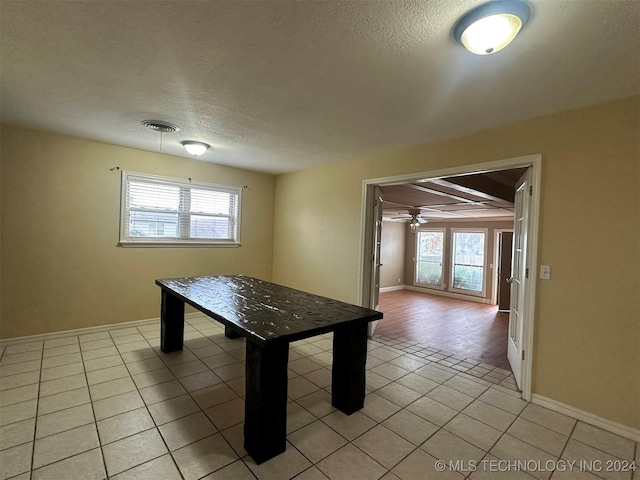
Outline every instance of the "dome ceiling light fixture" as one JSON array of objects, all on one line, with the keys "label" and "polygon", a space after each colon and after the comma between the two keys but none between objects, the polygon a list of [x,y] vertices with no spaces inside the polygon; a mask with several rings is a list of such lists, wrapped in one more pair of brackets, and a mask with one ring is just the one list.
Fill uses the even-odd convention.
[{"label": "dome ceiling light fixture", "polygon": [[203,142],[193,141],[184,141],[180,142],[188,153],[195,156],[199,156],[205,153],[211,146]]},{"label": "dome ceiling light fixture", "polygon": [[527,3],[517,0],[498,0],[480,5],[463,16],[455,25],[453,33],[455,40],[471,52],[478,55],[487,55],[498,52],[510,43],[527,23],[531,15],[531,9]]}]

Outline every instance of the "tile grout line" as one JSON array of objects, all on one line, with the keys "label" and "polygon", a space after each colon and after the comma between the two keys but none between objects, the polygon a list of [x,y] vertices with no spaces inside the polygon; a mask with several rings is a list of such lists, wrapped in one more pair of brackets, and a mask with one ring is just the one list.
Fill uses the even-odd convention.
[{"label": "tile grout line", "polygon": [[[208,416],[193,397],[191,394],[192,392],[187,390],[187,392],[192,399],[200,409],[211,422],[219,433],[221,438],[225,441],[229,448],[237,455],[238,459],[228,464],[221,467],[213,472],[209,472],[205,477],[214,473],[234,463],[239,460],[251,474],[257,479],[257,477],[253,471],[247,464],[244,460],[244,456],[241,456],[233,447],[227,439],[222,433],[222,429],[221,431]],[[226,381],[218,376],[207,364],[203,362],[201,358],[196,355],[188,346],[186,346],[187,350],[192,354],[201,362],[215,375],[221,380],[224,385],[231,389],[238,397],[242,399],[243,397],[239,395],[235,390],[228,385]],[[203,338],[209,338],[209,336],[201,332],[197,327],[193,327],[199,333],[205,337]],[[235,427],[235,425],[228,427],[229,429]],[[244,423],[244,412],[243,414],[243,425]],[[243,399],[243,402],[246,402],[246,399]],[[245,345],[245,353],[246,351],[246,343]],[[212,320],[208,322],[213,323]],[[216,343],[212,341],[215,346]],[[225,353],[229,353],[226,351],[225,349]],[[203,388],[208,388],[207,386]],[[181,384],[180,380],[178,380]],[[244,445],[242,448],[244,449]],[[222,333],[217,333],[220,334]],[[207,358],[209,357],[204,357]],[[227,402],[222,402],[225,403]],[[204,437],[207,438],[209,437]],[[191,442],[194,443],[196,442]]]},{"label": "tile grout line", "polygon": [[[291,447],[297,451],[303,458],[312,464],[304,470],[304,471],[308,470],[313,467],[316,466],[317,463],[322,460],[322,459],[317,462],[314,462],[310,459],[305,456],[303,452],[302,452],[292,443],[289,440],[285,440],[287,444],[291,445]],[[244,464],[251,473],[255,478],[255,473],[251,469],[244,459],[247,457],[249,457],[249,455],[244,455],[246,456],[239,457],[240,461]],[[320,421],[323,423],[321,418],[319,418],[314,415],[310,412],[308,413],[314,417],[314,421],[309,424],[300,427],[299,429],[295,430],[296,431],[297,431],[312,423],[316,421]],[[306,411],[309,411],[303,407],[296,402],[296,400],[292,399],[291,400],[291,402],[295,403],[297,405],[301,408]],[[327,455],[327,457],[344,447],[345,446],[342,446],[334,451]],[[309,394],[310,395],[320,390],[324,389],[320,388]],[[222,380],[228,388],[232,388],[230,387],[229,387],[224,379],[222,379]],[[339,432],[335,432],[342,438],[344,438]],[[294,373],[296,373],[298,377],[304,377],[303,375],[297,374],[297,372]],[[297,473],[294,478],[300,475],[302,472]],[[343,440],[347,441],[347,444],[351,443],[346,438]],[[305,356],[300,358],[297,360],[304,358],[308,358],[308,356]],[[332,429],[333,428],[325,424],[328,428]],[[231,449],[235,451],[231,445],[230,444],[228,445],[232,448]],[[222,436],[225,440],[226,442],[226,439],[223,434]],[[289,349],[291,349],[290,345],[292,344],[289,344]],[[287,398],[290,398],[287,393]],[[287,402],[288,406],[290,402]],[[303,397],[305,396],[301,397],[299,398],[305,398]],[[287,435],[291,433],[293,433],[293,431],[288,434]],[[323,459],[326,458],[326,457],[323,457]],[[199,331],[197,328],[195,329]],[[211,370],[214,374],[213,370]],[[207,335],[204,336],[207,337]],[[227,443],[229,443],[228,440]],[[185,347],[188,348],[190,347]],[[327,350],[322,350],[325,351]],[[228,427],[231,428],[233,427]],[[220,467],[223,468],[225,467]]]},{"label": "tile grout line", "polygon": [[[558,458],[561,459],[567,448],[569,444],[569,441],[573,440],[574,441],[586,445],[599,451],[612,456],[616,457],[618,456],[613,455],[598,448],[584,443],[572,438],[575,431],[580,421],[576,420],[569,435],[560,455]],[[595,472],[588,471],[593,475],[601,479],[605,478],[598,474],[599,472]],[[635,444],[634,447],[635,450]]]},{"label": "tile grout line", "polygon": [[[576,421],[573,426],[562,449],[558,458],[561,459],[567,448],[570,440],[574,433],[578,423],[578,421]],[[597,475],[596,475],[596,476],[600,477]]]},{"label": "tile grout line", "polygon": [[[369,416],[365,413],[361,412],[364,416],[375,422],[374,425],[362,432],[352,439],[350,440],[345,437],[338,431],[333,427],[324,421],[323,419],[332,414],[330,413],[319,418],[312,414],[316,419],[310,423],[315,423],[315,421],[319,421],[346,441],[347,443],[344,445],[331,452],[321,459],[314,463],[301,452],[304,458],[311,462],[313,466],[332,455],[343,448],[347,445],[351,445],[357,449],[369,458],[386,470],[385,475],[392,470],[383,465],[370,455],[355,444],[354,441],[361,437],[373,429],[377,426],[382,425],[382,422],[387,419],[394,415],[396,412],[383,420],[379,422]],[[394,467],[398,464],[417,449],[420,447],[416,446],[410,442],[409,443],[414,447],[409,453],[398,462],[394,466]],[[291,445],[299,451],[295,445],[291,443]],[[297,431],[305,427],[305,425],[299,429],[295,431]],[[370,393],[374,393],[376,391],[370,391]],[[316,392],[313,392],[308,395],[311,395]],[[399,406],[395,402],[394,405]],[[401,411],[404,408],[400,407]],[[328,352],[330,350],[323,350]],[[389,362],[383,362],[384,364]],[[293,401],[297,404],[294,399]],[[300,406],[305,410],[304,407]],[[299,398],[304,398],[304,396]],[[365,373],[366,376],[366,370]]]},{"label": "tile grout line", "polygon": [[[187,447],[204,439],[217,434],[220,434],[220,436],[227,444],[232,451],[238,456],[238,460],[242,460],[242,457],[239,456],[233,447],[222,433],[222,430],[218,429],[195,399],[192,395],[193,392],[189,391],[185,389],[186,395],[189,395],[194,403],[198,406],[199,411],[203,413],[207,416],[207,420],[210,421],[216,430],[216,433],[200,439],[195,440],[188,444],[182,446],[178,449],[176,451],[183,448]],[[201,358],[196,355],[189,347],[185,345],[182,351],[186,348],[188,352],[194,356],[197,360],[192,361],[198,361],[204,364],[207,368],[207,370],[214,374],[218,378],[221,380],[221,384],[223,384],[233,392],[238,398],[243,398],[229,386],[225,380],[217,376],[213,370],[209,366],[203,362]],[[156,348],[150,346],[154,351],[157,357],[161,359],[166,368],[170,371],[174,378],[181,386],[184,390],[184,386],[180,380],[180,378],[176,376],[169,366],[162,359],[157,353]],[[182,477],[182,473],[177,464],[173,455],[173,452],[169,449],[167,444],[167,449],[172,458],[173,461]],[[175,419],[168,423],[181,419],[194,414],[192,413]],[[199,331],[197,328],[193,327],[195,330],[203,336],[203,338],[208,338],[208,336]],[[203,387],[202,389],[194,390],[194,392],[198,391],[203,390],[210,387]],[[177,364],[171,366],[184,364],[189,362],[184,362]],[[151,415],[153,422],[157,425],[155,419]],[[223,466],[219,468],[223,468],[230,464],[235,462],[235,461]],[[224,353],[230,354],[226,350],[222,349]],[[174,380],[167,380],[169,381],[159,383],[167,383]],[[160,402],[155,403],[160,403],[171,399],[167,399]],[[223,404],[228,402],[223,402],[214,406]],[[219,345],[212,341],[210,342],[215,345]],[[164,437],[160,434],[163,440],[164,442]],[[184,377],[192,376],[188,375]],[[177,398],[176,396],[171,398]],[[234,425],[228,428],[232,428]],[[199,373],[192,374],[196,375]],[[137,385],[136,383],[136,388],[138,388]],[[214,385],[219,385],[218,383]],[[155,428],[159,428],[158,426]],[[203,373],[205,372],[198,372]],[[204,357],[207,358],[209,357]],[[155,384],[158,385],[160,384]],[[146,401],[145,404],[146,406]],[[166,446],[166,441],[165,444]],[[214,472],[209,472],[212,473]]]},{"label": "tile grout line", "polygon": [[[484,452],[485,452],[485,456],[490,454],[491,449],[495,446],[506,433],[506,432],[511,425],[517,420],[524,409],[525,408],[522,409],[518,415],[516,415],[512,413],[497,406],[484,402],[478,398],[482,395],[487,391],[491,389],[491,388],[496,385],[494,384],[486,388],[485,392],[476,397],[472,397],[471,395],[465,394],[466,395],[471,397],[475,399],[473,401],[469,403],[469,405],[475,401],[479,401],[495,408],[497,408],[507,413],[514,415],[514,418],[509,425],[504,431],[501,431],[501,433],[488,451],[486,451],[482,448],[479,447],[460,437],[454,433],[448,431],[443,428],[450,422],[461,414],[463,414],[463,411],[465,407],[461,410],[457,411],[457,414],[449,420],[443,425],[439,427],[437,431],[436,431],[425,440],[420,446],[416,447],[412,452],[416,450],[417,449],[421,449],[421,446],[440,431],[444,430],[446,432],[465,442],[470,444],[477,448],[478,448]],[[427,397],[428,393],[423,395],[419,398],[403,407],[401,407],[401,410],[404,410],[409,406],[423,398],[426,397],[433,401],[442,405],[447,406],[436,400],[429,397]],[[441,386],[446,386],[445,383],[453,378],[457,377],[460,374],[465,372],[460,372],[458,371],[450,378],[440,383],[441,382],[436,382],[433,380],[436,383],[438,383],[438,387],[434,387],[431,391],[432,391]],[[500,431],[500,430],[493,426],[486,423],[481,420],[476,419],[473,417],[469,417],[485,425]],[[394,383],[408,375],[415,372],[415,370],[414,370],[394,380],[391,380],[391,383]],[[374,393],[384,387],[381,387],[377,389],[372,391],[370,393]],[[430,365],[437,362],[430,362],[425,365],[425,366]],[[391,400],[389,400],[390,402],[395,404],[396,406],[400,406]],[[430,380],[426,377],[422,377],[428,380]],[[379,422],[380,425],[383,422]],[[417,369],[422,368],[421,366]],[[390,363],[388,362],[390,361],[386,362],[384,363]],[[457,392],[460,393],[464,393],[462,392]],[[450,373],[452,372],[448,372],[446,373]],[[406,410],[409,411],[410,413],[410,410]],[[371,419],[374,420],[375,422],[375,419]],[[366,433],[365,431],[363,434]],[[465,377],[460,377],[463,378]],[[473,380],[468,380],[471,381]]]},{"label": "tile grout line", "polygon": [[85,379],[87,386],[87,390],[92,411],[96,433],[98,440],[98,448],[99,448],[105,475],[105,479],[109,479],[109,473],[107,469],[107,465],[102,445],[101,437],[100,432],[97,425],[98,421],[96,417],[94,403],[92,396],[85,364],[84,353],[80,340],[80,336],[78,336],[78,344],[80,349],[80,353],[82,361],[83,371]]},{"label": "tile grout line", "polygon": [[[420,354],[426,350],[433,350],[428,356],[422,358],[427,358],[434,355],[442,355],[445,357],[437,360],[429,359],[432,363],[436,363],[446,367],[447,365],[439,363],[453,357],[462,356],[460,353],[452,353],[442,350],[435,350],[434,351],[433,347],[425,346],[420,349]],[[454,366],[466,361],[469,363],[476,363],[476,365],[465,370],[464,373],[467,373],[480,365],[487,365],[491,367],[487,372],[480,377],[477,377],[483,379],[488,376],[497,369],[504,370],[504,368],[487,364],[479,359],[470,357],[465,357],[464,359],[454,363]],[[401,349],[397,347],[396,348],[397,342],[386,340],[378,337],[378,342],[385,346],[392,348]],[[499,384],[505,380],[514,374],[510,374],[498,383],[492,382],[490,383]],[[408,353],[402,346],[403,355]],[[416,351],[409,353],[414,355],[419,352]],[[422,346],[424,345],[420,343],[415,343]]]},{"label": "tile grout line", "polygon": [[[363,411],[363,415],[367,416],[369,418],[377,424],[366,430],[360,434],[352,440],[346,440],[351,444],[357,448],[370,458],[375,461],[379,464],[379,462],[362,450],[354,443],[353,442],[364,435],[371,430],[377,426],[380,425],[385,426],[381,424],[389,418],[396,414],[400,411],[405,410],[410,413],[413,413],[409,410],[406,410],[406,406],[407,407],[421,399],[427,396],[427,394],[425,394],[420,397],[412,402],[403,407],[403,406],[399,405],[392,400],[391,399],[387,399],[384,397],[380,397],[392,403],[396,406],[400,407],[400,410],[382,420],[378,422],[377,420],[370,417],[365,413]],[[453,433],[450,432],[446,430],[444,430],[444,426],[463,412],[460,409],[455,416],[443,425],[442,426],[438,426],[439,428],[422,442],[421,445],[416,446],[410,442],[407,442],[413,445],[415,447],[414,448],[391,468],[386,470],[391,473],[392,468],[394,468],[406,458],[410,455],[417,450],[419,450],[424,451],[421,446],[425,443],[439,432],[443,430],[449,434],[453,435],[454,436],[464,442],[474,446],[474,447],[478,448],[485,453],[485,456],[489,454],[489,452],[485,452],[484,449],[480,448],[475,445],[474,445]],[[391,380],[386,377],[382,377],[388,380],[390,380],[390,383],[389,383],[384,386],[374,390],[371,390],[370,393],[374,393],[379,390],[380,390],[386,386],[396,382],[402,378],[415,372],[416,369],[412,370],[414,371],[410,371],[406,374],[393,380]],[[445,383],[451,379],[456,377],[459,374],[464,372],[457,371],[450,379],[448,379],[441,383],[437,382],[434,383],[438,383],[438,387],[435,387],[431,390],[434,390],[440,386],[446,386]],[[470,403],[470,404],[477,400],[480,401],[479,396],[477,397],[473,397],[462,392],[457,392],[459,391],[455,390],[456,392],[464,394],[473,398],[475,399]],[[507,430],[503,431],[494,444],[491,448],[493,448],[493,447],[506,432],[506,431]],[[378,365],[390,364],[390,362],[394,359],[399,357],[394,357],[394,358],[380,364]],[[514,415],[514,418],[509,426],[518,419],[518,415]],[[474,419],[492,428],[496,428],[491,425],[489,425],[485,423],[480,420]],[[429,361],[423,366],[430,365],[436,363],[436,362]],[[323,423],[340,435],[340,433],[324,422]],[[431,400],[436,402],[437,403],[441,403],[436,400],[429,397],[430,399]],[[486,387],[486,391],[490,389],[493,385]],[[486,404],[492,406],[495,408],[500,408],[490,404]],[[423,377],[424,378],[428,380],[430,380],[429,378]],[[506,410],[502,410],[508,413],[512,413],[511,412],[507,412]],[[402,438],[406,441],[403,437],[399,437]],[[421,368],[423,367],[417,367],[419,368],[417,369]],[[374,358],[378,358],[376,357],[374,356]],[[385,469],[384,465],[382,465]],[[332,454],[327,455],[328,456]],[[451,372],[446,372],[449,373]],[[420,392],[415,392],[418,393]],[[481,402],[484,403],[486,402]],[[507,429],[509,428],[508,426]],[[342,448],[344,447],[339,447]],[[336,452],[331,452],[334,453]]]},{"label": "tile grout line", "polygon": [[[45,468],[60,462],[80,455],[92,450],[94,448],[76,453],[67,457],[62,458],[37,468]],[[95,419],[95,414],[93,410],[93,403],[91,399],[89,388],[87,383],[87,393],[89,397],[89,404],[91,405],[93,417],[93,423],[95,426],[99,444],[96,448],[100,448],[99,433],[97,429],[97,423]],[[42,439],[51,437],[86,425],[81,425],[64,430],[42,437]],[[86,402],[80,405],[77,405],[50,412],[52,414],[75,408],[79,406],[86,405]],[[82,359],[82,352],[78,338],[78,347],[80,350],[81,361],[83,368],[83,374],[85,378],[87,382],[86,374],[84,367],[84,362]],[[34,456],[32,454],[32,463],[30,472],[31,478],[32,478],[35,471],[33,467]],[[80,387],[76,389],[66,390],[57,394],[59,394],[82,389],[85,387]],[[64,377],[60,377],[56,379],[50,380],[51,381],[59,380],[79,374],[73,374]],[[40,396],[40,381],[39,385],[38,398],[38,410],[39,412]],[[36,432],[37,430],[38,417],[36,413]],[[34,451],[35,449],[35,443],[36,439],[34,433]],[[43,348],[43,362],[44,360],[44,346]],[[54,366],[49,368],[55,368]],[[51,396],[55,394],[45,396]],[[104,464],[104,458],[103,460],[103,466]],[[106,467],[105,472],[106,474]]]},{"label": "tile grout line", "polygon": [[[127,371],[128,375],[134,385],[135,390],[142,400],[146,412],[152,420],[154,427],[120,438],[110,443],[115,443],[119,441],[150,430],[155,429],[158,435],[162,441],[171,459],[182,480],[184,480],[184,477],[181,471],[174,458],[170,449],[160,431],[155,419],[149,410],[149,406],[142,395],[141,396],[140,390],[137,384],[134,380],[130,370],[127,366],[127,363],[122,356],[119,346],[115,342],[115,338],[111,334],[109,330],[108,332],[119,356],[123,363],[123,365]],[[157,358],[161,358],[160,359],[163,364],[165,363],[141,332],[138,327],[134,327],[143,338],[145,343],[153,350]],[[165,454],[160,455],[160,456],[149,459],[144,462],[140,464],[135,465],[130,468],[117,473],[116,475],[120,474],[133,469],[148,462],[153,461],[165,455]],[[116,416],[121,415],[121,413],[107,418],[112,418]],[[125,414],[134,410],[128,410]],[[173,372],[169,369],[169,370],[173,376]],[[105,470],[106,468],[106,460],[105,463]],[[174,378],[177,379],[174,374]],[[139,372],[142,373],[147,373],[145,372]],[[101,448],[102,451],[102,445]]]},{"label": "tile grout line", "polygon": [[[140,433],[146,432],[153,429],[157,430],[160,437],[168,452],[156,457],[152,458],[140,464],[135,465],[117,474],[118,475],[125,472],[144,464],[157,459],[165,455],[170,455],[172,461],[177,470],[182,478],[184,478],[182,473],[180,469],[176,463],[172,453],[164,438],[159,430],[159,426],[153,416],[149,410],[149,406],[140,393],[140,388],[137,383],[133,379],[133,375],[127,366],[127,363],[124,359],[123,354],[120,350],[115,342],[115,337],[111,336],[110,330],[106,332],[110,334],[110,339],[113,343],[119,356],[123,363],[123,365],[127,371],[128,375],[129,376],[120,378],[127,378],[131,379],[136,391],[142,400],[144,407],[139,408],[144,408],[151,419],[154,425],[154,426],[144,430],[131,434],[109,443],[108,445],[115,443],[126,438],[129,438]],[[173,376],[173,380],[169,380],[148,386],[151,387],[165,383],[176,381],[180,382],[179,378],[177,378],[173,372],[157,353],[154,347],[149,343],[148,339],[144,336],[143,332],[138,331],[138,333],[144,338],[144,342],[148,345],[149,349],[153,350],[155,356],[150,358],[159,358],[165,366],[160,368],[166,368]],[[115,417],[138,409],[128,410],[128,411],[107,417],[102,420]],[[165,401],[170,400],[178,397],[172,397],[155,403],[161,403]],[[152,370],[148,370],[144,372],[139,372],[140,374],[149,372],[154,371],[160,369],[156,369]],[[108,383],[109,381],[120,380],[118,379],[114,379],[112,380],[108,380],[105,382],[99,382],[102,383]],[[184,418],[189,415],[186,415],[173,420],[172,421]],[[121,394],[105,397],[106,398],[112,398]],[[143,361],[148,359],[142,359],[137,361]],[[192,442],[191,444],[185,445],[186,446],[190,445],[196,442]],[[135,362],[128,362],[131,363],[137,363]],[[137,326],[132,328],[138,328]],[[127,342],[130,343],[135,343],[133,342]],[[102,449],[102,443],[101,446]]]},{"label": "tile grout line", "polygon": [[40,404],[40,391],[42,379],[42,367],[44,360],[44,342],[43,340],[41,354],[40,369],[38,373],[38,378],[39,378],[37,391],[36,404],[36,408],[34,425],[33,430],[33,439],[31,459],[29,471],[29,478],[33,480],[34,470],[35,453],[36,439],[36,435],[38,424],[38,415]]},{"label": "tile grout line", "polygon": [[[85,379],[87,382],[87,388],[89,392],[90,401],[94,418],[94,422],[96,426],[96,431],[98,436],[99,446],[102,455],[103,463],[105,467],[106,478],[109,478],[106,459],[105,460],[103,447],[117,442],[126,438],[132,437],[137,434],[145,432],[157,427],[153,418],[148,410],[147,404],[143,401],[145,409],[154,423],[154,427],[151,427],[147,429],[118,439],[103,445],[100,436],[99,430],[97,426],[98,421],[95,415],[94,401],[91,395],[90,386],[88,383],[88,379],[86,369],[85,371]],[[114,337],[111,336],[110,330],[104,331],[109,335],[109,339],[113,344],[113,345],[116,350],[119,357],[122,361],[122,366],[124,366],[127,371],[128,377],[122,377],[101,382],[94,384],[95,385],[99,385],[103,383],[107,383],[111,381],[119,380],[123,378],[129,378],[134,385],[138,394],[139,394],[139,390],[133,379],[131,374],[126,366],[126,363],[117,345],[114,340]],[[133,411],[138,409],[133,409],[125,412],[106,417],[100,420],[100,421],[115,417],[119,415]],[[141,464],[132,467],[116,474],[117,475],[124,472],[141,465]],[[100,399],[102,400],[115,397],[121,394],[117,394],[111,396]],[[105,367],[92,371],[97,371],[113,367]],[[151,461],[156,459],[160,457],[155,457],[146,461]],[[96,360],[98,360],[106,357],[100,357]],[[167,452],[171,453],[168,448],[167,447]],[[83,371],[84,369],[84,359],[83,361]],[[164,443],[164,440],[160,434],[159,434],[163,441]],[[150,344],[149,343],[149,348],[152,348]],[[84,357],[82,354],[82,348],[81,353],[82,357]],[[131,328],[137,328],[136,326]],[[134,343],[133,341],[129,343]],[[74,408],[73,406],[69,408]]]},{"label": "tile grout line", "polygon": [[635,470],[633,471],[631,476],[631,480],[638,480],[638,475],[640,471],[640,466],[636,461],[637,458],[640,457],[640,445],[636,442],[634,450],[634,456],[632,460]]}]

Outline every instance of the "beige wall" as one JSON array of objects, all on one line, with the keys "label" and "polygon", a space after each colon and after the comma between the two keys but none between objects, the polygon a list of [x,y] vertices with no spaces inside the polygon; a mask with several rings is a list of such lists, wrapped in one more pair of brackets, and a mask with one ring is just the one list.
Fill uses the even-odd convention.
[{"label": "beige wall", "polygon": [[[5,338],[158,317],[160,305],[160,291],[153,281],[158,278],[213,274],[241,273],[270,280],[272,267],[274,176],[219,166],[208,163],[3,125],[1,151],[2,313],[0,324],[0,338]],[[120,172],[108,170],[115,166],[128,170],[233,185],[249,185],[243,192],[241,248],[123,248],[117,246],[119,234]]]},{"label": "beige wall", "polygon": [[405,272],[405,241],[408,224],[406,223],[384,221],[382,224],[381,241],[381,249],[380,262],[382,266],[380,270],[380,288],[399,286],[404,284]]},{"label": "beige wall", "polygon": [[552,280],[538,282],[533,360],[533,392],[635,428],[640,428],[640,358],[638,351],[640,336],[640,257],[639,173],[640,161],[640,98],[635,97],[549,116],[454,139],[423,145],[277,177],[275,207],[274,280],[291,286],[353,302],[358,301],[361,230],[362,180],[420,172],[539,153],[543,154],[540,230],[539,263],[552,265]]},{"label": "beige wall", "polygon": [[[481,298],[486,299],[487,303],[491,301],[493,293],[493,277],[495,273],[494,267],[496,262],[494,257],[495,243],[495,233],[497,229],[509,230],[513,228],[513,221],[452,221],[442,222],[430,221],[426,228],[434,228],[445,229],[445,243],[443,268],[444,284],[443,292],[450,291],[451,265],[452,239],[452,228],[458,228],[462,229],[469,228],[487,229],[486,246],[486,269],[484,277],[484,282],[485,292],[483,296],[476,296],[468,295],[476,299]],[[406,243],[405,270],[405,278],[404,280],[406,285],[415,285],[415,267],[416,245],[416,236],[408,233]],[[460,296],[460,292],[453,292]]]}]

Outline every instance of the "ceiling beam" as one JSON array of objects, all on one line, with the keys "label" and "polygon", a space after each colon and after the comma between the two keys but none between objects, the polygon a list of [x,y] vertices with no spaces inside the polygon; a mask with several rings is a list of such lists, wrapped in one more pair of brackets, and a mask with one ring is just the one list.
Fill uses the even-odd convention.
[{"label": "ceiling beam", "polygon": [[466,176],[452,177],[441,179],[432,179],[430,182],[449,188],[493,201],[505,201],[513,203],[515,198],[515,188],[502,184],[502,183],[482,175],[468,175]]},{"label": "ceiling beam", "polygon": [[[437,190],[438,189],[429,188],[423,185],[407,184],[407,187],[411,188],[427,193],[448,198],[464,203],[478,203],[474,200],[473,200],[448,193]],[[436,181],[430,180],[428,181],[431,182],[436,183]]]}]

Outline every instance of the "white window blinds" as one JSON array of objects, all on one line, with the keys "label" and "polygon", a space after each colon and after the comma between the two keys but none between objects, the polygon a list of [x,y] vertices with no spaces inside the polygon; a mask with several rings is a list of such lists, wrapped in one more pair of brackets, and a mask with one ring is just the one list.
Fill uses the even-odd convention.
[{"label": "white window blinds", "polygon": [[125,171],[122,178],[121,218],[120,241],[121,245],[161,245],[184,244],[239,245],[240,205],[241,187],[224,186]]}]

